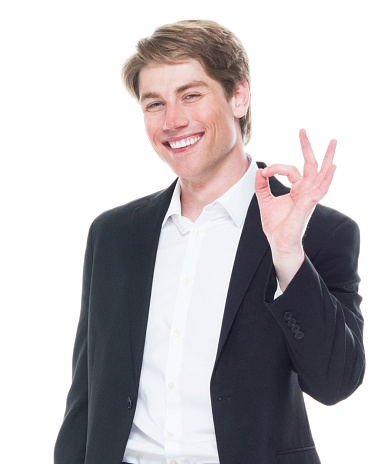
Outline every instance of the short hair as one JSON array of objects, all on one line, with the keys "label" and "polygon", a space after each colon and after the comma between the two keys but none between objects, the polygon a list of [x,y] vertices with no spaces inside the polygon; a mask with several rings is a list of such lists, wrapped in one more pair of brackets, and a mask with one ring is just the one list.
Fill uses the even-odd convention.
[{"label": "short hair", "polygon": [[[139,73],[146,65],[154,63],[165,63],[182,61],[188,59],[196,59],[203,67],[207,75],[217,81],[222,87],[227,100],[231,98],[238,83],[246,80],[250,88],[250,72],[247,54],[240,40],[228,29],[214,21],[202,20],[185,20],[162,26],[156,29],[150,37],[139,40],[135,52],[125,63],[122,69],[122,79],[129,93],[139,101]],[[239,119],[243,141],[247,144],[251,136],[251,105],[249,105],[246,115]]]}]

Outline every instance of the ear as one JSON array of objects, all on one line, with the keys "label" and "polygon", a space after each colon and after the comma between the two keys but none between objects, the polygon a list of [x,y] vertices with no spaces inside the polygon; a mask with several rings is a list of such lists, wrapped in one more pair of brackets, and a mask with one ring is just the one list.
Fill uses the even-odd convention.
[{"label": "ear", "polygon": [[239,119],[246,115],[249,106],[250,98],[250,92],[248,82],[245,80],[237,84],[233,94],[233,108],[234,116]]}]

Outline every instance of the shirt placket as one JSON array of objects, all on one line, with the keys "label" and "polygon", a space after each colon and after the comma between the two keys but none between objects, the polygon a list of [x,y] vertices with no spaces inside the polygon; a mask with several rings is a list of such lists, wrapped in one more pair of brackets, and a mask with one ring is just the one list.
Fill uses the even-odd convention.
[{"label": "shirt placket", "polygon": [[[179,391],[183,356],[184,338],[187,322],[187,316],[191,301],[197,267],[203,234],[199,227],[192,225],[187,233],[188,237],[188,243],[181,271],[176,300],[169,337],[169,346],[166,366],[165,381],[166,419],[165,419],[164,442],[165,452],[167,464],[179,464],[182,450],[181,449],[180,441],[182,432],[182,421],[181,400]],[[184,231],[184,225],[179,224],[179,229]]]}]

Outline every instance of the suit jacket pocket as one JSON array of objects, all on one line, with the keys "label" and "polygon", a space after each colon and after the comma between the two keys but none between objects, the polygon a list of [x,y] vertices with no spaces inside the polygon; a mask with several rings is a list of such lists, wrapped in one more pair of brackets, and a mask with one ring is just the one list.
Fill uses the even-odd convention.
[{"label": "suit jacket pocket", "polygon": [[316,450],[315,446],[311,446],[309,447],[301,448],[284,450],[276,452],[277,464],[321,464],[319,457]]}]

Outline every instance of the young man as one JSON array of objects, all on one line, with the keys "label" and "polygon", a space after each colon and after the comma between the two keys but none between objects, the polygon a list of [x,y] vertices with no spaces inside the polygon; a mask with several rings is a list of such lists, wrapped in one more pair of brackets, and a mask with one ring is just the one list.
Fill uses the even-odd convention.
[{"label": "young man", "polygon": [[[363,321],[359,306],[357,263],[360,240],[356,223],[340,213],[317,204],[330,187],[335,168],[333,163],[336,141],[331,141],[319,170],[304,129],[299,134],[304,160],[303,176],[294,166],[257,164],[243,151],[251,132],[249,65],[241,42],[225,28],[211,21],[184,21],[158,28],[150,38],[140,41],[136,52],[124,66],[123,77],[129,91],[138,99],[143,111],[147,133],[154,149],[179,177],[168,189],[101,214],[90,227],[85,260],[81,314],[75,342],[72,385],[67,400],[66,414],[55,446],[55,464],[158,464],[319,464],[305,411],[303,391],[328,406],[349,397],[363,380],[365,358],[362,342]],[[290,191],[274,178],[275,174],[286,175],[293,186]]]}]

